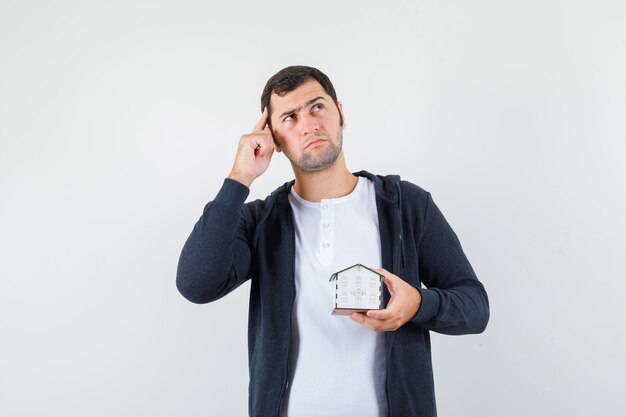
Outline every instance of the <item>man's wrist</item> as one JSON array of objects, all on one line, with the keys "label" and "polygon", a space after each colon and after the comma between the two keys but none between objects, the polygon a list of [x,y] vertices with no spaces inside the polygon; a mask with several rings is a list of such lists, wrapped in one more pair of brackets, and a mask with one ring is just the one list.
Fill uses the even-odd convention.
[{"label": "man's wrist", "polygon": [[227,178],[236,181],[249,188],[250,188],[254,178],[250,178],[250,177],[243,174],[237,172],[231,171],[231,172]]}]

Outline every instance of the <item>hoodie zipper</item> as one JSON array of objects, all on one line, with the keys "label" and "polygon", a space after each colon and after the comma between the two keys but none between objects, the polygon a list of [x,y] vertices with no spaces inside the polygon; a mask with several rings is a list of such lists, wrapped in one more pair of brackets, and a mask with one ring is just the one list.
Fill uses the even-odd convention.
[{"label": "hoodie zipper", "polygon": [[[399,184],[397,188],[398,196],[398,205],[396,209],[396,215],[399,219],[393,223],[393,227],[395,228],[394,239],[396,235],[398,246],[393,248],[392,257],[392,263],[393,273],[396,274],[400,273],[400,268],[404,266],[404,249],[402,219],[402,208],[401,191]],[[391,403],[389,387],[389,377],[388,373],[389,365],[389,359],[391,355],[392,344],[390,341],[389,346],[389,350],[386,354],[386,363],[385,361],[386,371],[385,375],[386,381],[385,387],[387,402],[387,413],[388,417],[392,417],[393,413]],[[393,337],[393,335],[388,333],[385,338]]]},{"label": "hoodie zipper", "polygon": [[289,322],[288,326],[289,340],[290,345],[288,350],[283,387],[277,413],[277,417],[280,417],[280,415],[285,395],[290,383],[289,378],[290,358],[291,354],[292,322],[292,315],[295,298],[295,294],[296,290],[295,285],[295,238],[293,214],[290,205],[287,203],[291,240],[290,254],[291,262],[291,275],[292,293],[291,304],[289,312]]}]

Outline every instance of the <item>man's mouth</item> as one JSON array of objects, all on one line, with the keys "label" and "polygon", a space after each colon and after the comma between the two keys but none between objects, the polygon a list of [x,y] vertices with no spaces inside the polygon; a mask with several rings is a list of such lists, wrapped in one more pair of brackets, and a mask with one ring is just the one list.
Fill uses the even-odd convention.
[{"label": "man's mouth", "polygon": [[325,141],[326,139],[317,137],[319,138],[317,138],[312,139],[306,146],[305,149],[307,149],[312,146],[316,146],[316,145],[321,143]]}]

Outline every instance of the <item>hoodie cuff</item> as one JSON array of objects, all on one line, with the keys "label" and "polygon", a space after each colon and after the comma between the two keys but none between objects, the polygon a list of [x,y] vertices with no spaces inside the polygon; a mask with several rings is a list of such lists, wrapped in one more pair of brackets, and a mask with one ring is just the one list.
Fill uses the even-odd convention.
[{"label": "hoodie cuff", "polygon": [[421,295],[421,303],[416,314],[411,320],[413,323],[421,325],[429,321],[435,317],[439,309],[440,301],[440,296],[438,291],[429,289],[421,288],[417,288]]},{"label": "hoodie cuff", "polygon": [[230,209],[236,211],[240,210],[249,194],[250,190],[248,187],[234,180],[225,177],[223,184],[212,203],[214,203]]}]

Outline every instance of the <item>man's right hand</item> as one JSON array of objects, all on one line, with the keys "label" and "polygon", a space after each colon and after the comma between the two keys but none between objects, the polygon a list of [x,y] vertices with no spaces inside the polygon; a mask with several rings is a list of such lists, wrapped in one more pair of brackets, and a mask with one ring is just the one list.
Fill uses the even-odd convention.
[{"label": "man's right hand", "polygon": [[269,128],[267,125],[267,108],[265,108],[260,119],[255,125],[251,133],[243,135],[240,140],[234,164],[232,169],[228,177],[245,185],[249,188],[254,180],[264,173],[269,166],[274,150],[280,152],[280,149],[275,145]]}]

